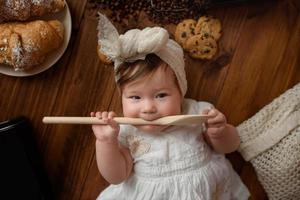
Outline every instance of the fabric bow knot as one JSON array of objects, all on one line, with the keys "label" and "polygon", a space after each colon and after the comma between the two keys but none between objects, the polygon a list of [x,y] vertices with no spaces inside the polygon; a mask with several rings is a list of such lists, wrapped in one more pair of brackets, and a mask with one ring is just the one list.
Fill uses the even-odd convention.
[{"label": "fabric bow knot", "polygon": [[137,29],[133,29],[128,31],[124,34],[119,37],[122,47],[122,49],[119,56],[128,61],[132,60],[133,61],[144,58],[147,54],[157,52],[165,46],[168,41],[169,37],[169,36],[168,32],[164,29],[159,27],[155,27],[151,28],[146,28],[142,30]]},{"label": "fabric bow knot", "polygon": [[118,31],[108,19],[100,13],[99,14],[100,17],[98,27],[98,43],[101,47],[100,51],[104,53],[108,58],[114,62],[114,66],[115,70],[124,62],[133,62],[137,60],[144,60],[147,54],[154,53],[170,66],[174,72],[178,81],[182,95],[184,96],[186,92],[187,88],[187,84],[184,66],[183,51],[179,44],[178,44],[173,40],[169,39],[168,31],[163,28],[159,27],[148,27],[141,30],[137,29],[132,29],[121,35],[119,35]]}]

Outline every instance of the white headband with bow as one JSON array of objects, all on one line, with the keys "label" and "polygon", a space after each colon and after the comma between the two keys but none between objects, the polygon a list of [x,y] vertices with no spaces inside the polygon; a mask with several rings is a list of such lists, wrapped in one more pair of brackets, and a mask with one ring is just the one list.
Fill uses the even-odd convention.
[{"label": "white headband with bow", "polygon": [[124,34],[120,35],[117,30],[113,25],[107,18],[106,16],[99,13],[100,17],[98,27],[98,43],[101,47],[101,52],[105,54],[108,58],[114,62],[115,71],[123,62],[133,62],[137,60],[144,60],[147,54],[154,53],[170,66],[174,72],[178,81],[181,92],[184,97],[187,90],[187,83],[184,65],[183,51],[179,44],[173,40],[169,39],[169,35],[167,31],[163,28],[159,27],[147,27],[142,30],[136,29],[132,29],[128,31]]}]

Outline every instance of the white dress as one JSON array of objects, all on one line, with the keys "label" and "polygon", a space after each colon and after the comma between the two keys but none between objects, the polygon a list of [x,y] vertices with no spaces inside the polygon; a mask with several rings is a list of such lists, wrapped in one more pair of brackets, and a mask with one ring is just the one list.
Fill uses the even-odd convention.
[{"label": "white dress", "polygon": [[[227,161],[223,154],[214,153],[208,145],[204,142],[202,134],[203,129],[203,125],[173,126],[166,129],[163,134],[151,134],[138,131],[135,127],[127,125],[122,125],[119,136],[120,143],[129,148],[133,158],[134,166],[133,172],[127,180],[117,185],[111,185],[100,194],[97,200],[198,200],[246,200],[250,195],[247,189],[233,169],[229,161]],[[197,114],[206,108],[212,107],[210,103],[200,102],[186,98],[183,105],[183,114]]]}]

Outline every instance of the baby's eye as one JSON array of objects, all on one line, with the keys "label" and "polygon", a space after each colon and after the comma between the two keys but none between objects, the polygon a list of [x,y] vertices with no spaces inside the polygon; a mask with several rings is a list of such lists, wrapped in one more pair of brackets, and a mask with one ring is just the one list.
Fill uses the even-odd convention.
[{"label": "baby's eye", "polygon": [[133,100],[137,100],[141,98],[138,96],[130,96],[129,98]]},{"label": "baby's eye", "polygon": [[167,93],[160,93],[156,95],[156,98],[163,98],[167,96]]}]

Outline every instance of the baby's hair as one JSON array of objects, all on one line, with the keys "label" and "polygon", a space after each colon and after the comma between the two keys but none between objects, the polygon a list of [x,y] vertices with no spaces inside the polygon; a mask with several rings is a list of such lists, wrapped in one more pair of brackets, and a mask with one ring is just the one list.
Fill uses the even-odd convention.
[{"label": "baby's hair", "polygon": [[[145,59],[146,60],[138,60],[132,63],[126,62],[121,65],[120,66],[117,70],[116,69],[115,75],[120,78],[117,81],[117,85],[121,90],[124,85],[137,79],[145,76],[155,72],[159,67],[164,67],[166,70],[168,66],[162,59],[160,59],[157,55],[153,54],[148,54]],[[178,84],[175,75],[174,76],[175,81],[176,79],[176,84]]]}]

